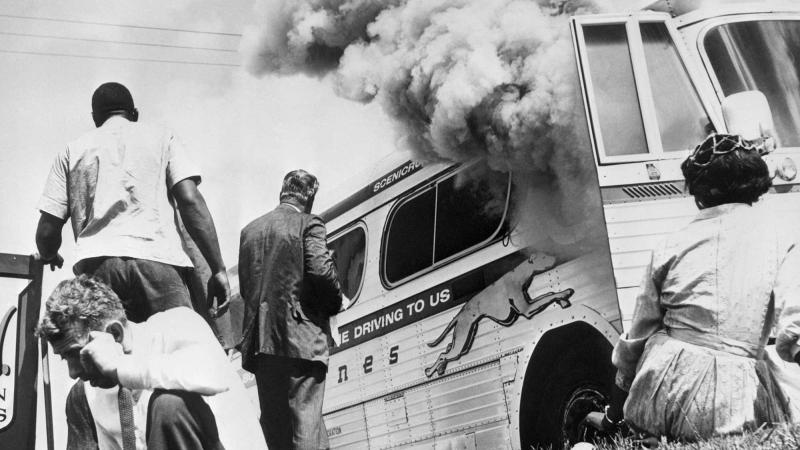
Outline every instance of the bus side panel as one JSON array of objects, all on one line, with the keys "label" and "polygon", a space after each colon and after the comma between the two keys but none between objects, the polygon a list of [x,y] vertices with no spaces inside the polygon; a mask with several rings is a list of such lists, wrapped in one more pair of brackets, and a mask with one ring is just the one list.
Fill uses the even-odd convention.
[{"label": "bus side panel", "polygon": [[[620,305],[625,326],[630,323],[635,305],[635,301],[644,272],[650,261],[652,250],[670,234],[678,231],[692,220],[698,211],[691,197],[612,204],[605,204],[605,210],[611,251]],[[800,223],[800,192],[768,193],[756,206],[764,209],[775,215],[776,220],[786,223]]]},{"label": "bus side panel", "polygon": [[[510,416],[503,383],[513,381],[518,369],[515,365],[502,368],[499,362],[503,356],[520,351],[532,343],[536,334],[548,326],[534,315],[530,320],[519,316],[512,324],[502,325],[486,318],[467,324],[476,326],[474,339],[461,357],[447,364],[444,376],[425,372],[449,346],[457,342],[451,330],[437,346],[429,346],[458,316],[465,305],[442,312],[333,355],[329,370],[326,409],[333,412],[326,417],[333,447],[366,446],[367,442],[358,441],[366,436],[370,448],[400,447],[431,439],[443,442],[495,442],[503,442],[502,448],[509,446],[508,425],[518,419]],[[607,253],[599,251],[567,262],[536,276],[530,288],[532,297],[572,288],[571,305],[587,305],[619,327],[618,312]],[[488,298],[484,300],[508,304],[509,298]],[[560,306],[553,304],[548,309],[568,311],[571,306]],[[500,319],[511,313],[509,308]],[[366,432],[361,428],[366,423]]]},{"label": "bus side panel", "polygon": [[450,375],[429,383],[424,383],[326,415],[326,422],[332,447],[347,448],[382,448],[428,447],[446,443],[463,445],[467,448],[489,448],[484,446],[475,447],[476,443],[491,444],[491,448],[508,445],[507,435],[509,422],[499,363],[495,361],[475,368]]},{"label": "bus side panel", "polygon": [[631,319],[636,297],[646,267],[650,261],[652,249],[662,241],[667,234],[678,230],[689,222],[698,210],[691,198],[673,198],[667,199],[604,205],[610,246],[618,295],[623,322],[627,326]]},{"label": "bus side panel", "polygon": [[355,406],[340,410],[325,416],[325,422],[331,446],[335,448],[366,448],[366,443],[368,442],[366,417],[363,405],[360,404]]}]

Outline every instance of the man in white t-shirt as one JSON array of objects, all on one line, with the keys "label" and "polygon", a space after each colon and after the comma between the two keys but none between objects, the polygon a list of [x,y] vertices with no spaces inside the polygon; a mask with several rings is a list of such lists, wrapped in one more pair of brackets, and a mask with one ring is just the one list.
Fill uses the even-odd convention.
[{"label": "man in white t-shirt", "polygon": [[74,279],[61,281],[48,300],[37,333],[48,340],[56,353],[67,362],[70,377],[81,380],[71,390],[67,404],[68,450],[110,449],[139,450],[249,449],[267,450],[254,406],[247,397],[242,381],[206,322],[194,311],[183,306],[156,313],[141,324],[126,320],[122,304],[111,289],[95,278],[82,275]]},{"label": "man in white t-shirt", "polygon": [[55,158],[38,206],[41,214],[36,234],[36,241],[40,259],[53,269],[64,262],[59,254],[62,226],[70,219],[76,243],[77,262],[73,268],[75,274],[90,274],[108,283],[121,299],[129,320],[140,322],[157,312],[178,306],[192,306],[185,279],[187,270],[192,267],[177,230],[178,215],[210,267],[211,276],[208,282],[208,307],[213,318],[225,311],[229,297],[229,285],[212,218],[197,187],[201,179],[200,174],[173,133],[165,128],[138,123],[138,113],[129,90],[119,83],[110,82],[99,86],[92,97],[92,113],[96,128],[67,145]]}]

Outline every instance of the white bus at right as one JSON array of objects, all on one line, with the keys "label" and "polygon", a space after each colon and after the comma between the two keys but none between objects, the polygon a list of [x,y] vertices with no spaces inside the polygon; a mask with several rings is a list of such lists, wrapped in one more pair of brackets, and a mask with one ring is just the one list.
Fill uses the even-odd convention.
[{"label": "white bus at right", "polygon": [[[576,66],[582,90],[586,122],[574,124],[588,130],[589,139],[574,151],[577,164],[587,163],[591,173],[580,180],[561,179],[575,197],[558,197],[533,183],[528,211],[511,211],[509,198],[520,193],[518,177],[496,174],[484,179],[470,163],[455,167],[408,162],[365,182],[363,188],[324,213],[346,289],[356,302],[338,317],[339,346],[331,352],[324,408],[332,447],[346,448],[525,448],[581,439],[580,417],[603,402],[611,379],[610,348],[629,321],[645,266],[656,243],[694,218],[697,208],[685,189],[679,163],[711,132],[744,134],[749,138],[771,137],[777,146],[768,157],[775,184],[761,202],[778,220],[800,224],[800,195],[795,164],[800,155],[800,2],[681,1],[662,0],[633,13],[575,16],[571,20]],[[569,213],[570,208],[584,210],[583,229],[553,226],[552,213]],[[507,218],[527,214],[540,229],[548,229],[547,245]],[[568,239],[590,229],[589,246]],[[482,200],[490,203],[492,213],[478,221],[480,208]],[[461,187],[472,183],[476,192],[495,191],[490,195],[467,194]]]}]

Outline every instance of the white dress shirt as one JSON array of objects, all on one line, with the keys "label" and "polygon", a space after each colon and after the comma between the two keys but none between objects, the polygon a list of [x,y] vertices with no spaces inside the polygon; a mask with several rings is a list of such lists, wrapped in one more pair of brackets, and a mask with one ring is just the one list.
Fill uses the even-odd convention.
[{"label": "white dress shirt", "polygon": [[[137,449],[145,450],[147,408],[152,390],[157,388],[188,391],[201,394],[215,416],[221,443],[228,449],[244,449],[263,450],[267,448],[258,419],[258,412],[246,394],[244,386],[233,364],[228,358],[207,324],[196,312],[186,307],[178,307],[154,314],[144,324],[128,323],[132,350],[117,370],[120,384],[132,390],[134,399],[134,422],[136,427]],[[99,448],[112,450],[122,449],[119,413],[117,398],[118,388],[102,389],[85,384],[86,397],[96,425]]]}]

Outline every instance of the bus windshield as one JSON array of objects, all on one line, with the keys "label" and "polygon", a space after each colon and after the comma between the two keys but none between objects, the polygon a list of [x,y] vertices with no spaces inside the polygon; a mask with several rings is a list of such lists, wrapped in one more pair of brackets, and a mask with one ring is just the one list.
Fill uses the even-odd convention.
[{"label": "bus windshield", "polygon": [[800,147],[800,75],[798,67],[800,60],[800,20],[766,20],[728,23],[715,27],[708,32],[703,43],[714,73],[725,96],[747,90],[759,90],[767,97],[774,120],[780,146],[793,147]]}]

